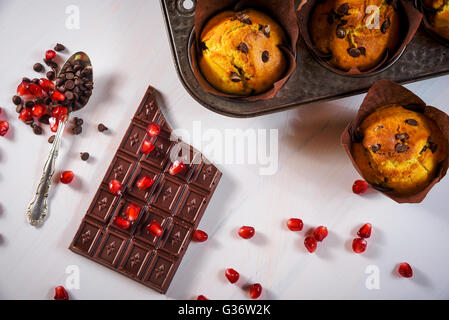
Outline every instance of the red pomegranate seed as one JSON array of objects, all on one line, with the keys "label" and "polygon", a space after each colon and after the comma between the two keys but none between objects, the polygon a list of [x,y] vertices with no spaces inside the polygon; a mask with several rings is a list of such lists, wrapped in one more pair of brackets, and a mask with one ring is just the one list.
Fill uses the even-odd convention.
[{"label": "red pomegranate seed", "polygon": [[60,178],[61,183],[66,184],[68,184],[72,182],[74,178],[74,173],[71,171],[65,171],[61,173]]},{"label": "red pomegranate seed", "polygon": [[51,96],[51,99],[55,101],[64,101],[66,98],[64,94],[56,90],[54,90]]},{"label": "red pomegranate seed", "polygon": [[301,219],[293,218],[289,218],[287,222],[287,227],[292,231],[301,231],[303,228],[303,222]]},{"label": "red pomegranate seed", "polygon": [[125,230],[129,229],[130,225],[131,225],[130,221],[122,217],[118,216],[114,219],[114,224],[119,228],[123,230]]},{"label": "red pomegranate seed", "polygon": [[151,142],[149,139],[145,139],[141,147],[141,152],[145,154],[148,154],[152,152],[155,148],[155,147]]},{"label": "red pomegranate seed", "polygon": [[175,175],[181,172],[186,169],[186,167],[182,161],[176,160],[172,165],[169,170],[170,175]]},{"label": "red pomegranate seed", "polygon": [[369,186],[367,182],[363,180],[356,180],[353,185],[352,189],[355,194],[362,194],[366,192]]},{"label": "red pomegranate seed", "polygon": [[242,226],[239,230],[238,232],[239,236],[245,239],[249,239],[253,237],[255,233],[255,229],[253,227],[247,226]]},{"label": "red pomegranate seed", "polygon": [[235,270],[231,268],[227,268],[229,269],[226,269],[225,274],[226,278],[230,281],[229,282],[233,284],[238,281],[240,276],[238,272]]},{"label": "red pomegranate seed", "polygon": [[46,52],[45,57],[47,60],[51,60],[55,58],[56,56],[56,52],[53,50],[49,50],[47,51]]},{"label": "red pomegranate seed", "polygon": [[197,300],[210,300],[208,298],[203,295],[199,295],[197,298]]},{"label": "red pomegranate seed", "polygon": [[141,190],[144,190],[150,187],[154,184],[154,180],[150,177],[148,176],[144,176],[136,182],[136,186]]},{"label": "red pomegranate seed", "polygon": [[29,108],[24,108],[20,113],[18,118],[24,122],[26,122],[32,120],[32,116],[31,109]]},{"label": "red pomegranate seed", "polygon": [[55,288],[55,293],[54,300],[69,300],[69,297],[67,292],[63,286],[59,286]]},{"label": "red pomegranate seed", "polygon": [[155,137],[159,135],[161,130],[161,129],[159,125],[155,123],[150,123],[152,124],[149,124],[146,130],[148,135],[151,137]]},{"label": "red pomegranate seed", "polygon": [[161,226],[158,222],[154,221],[152,222],[146,226],[146,228],[147,232],[156,237],[160,237],[162,235],[163,231],[162,227]]},{"label": "red pomegranate seed", "polygon": [[109,190],[112,194],[119,195],[119,197],[122,193],[122,183],[120,181],[116,180],[111,180],[109,183]]},{"label": "red pomegranate seed", "polygon": [[55,87],[54,83],[48,79],[42,78],[39,80],[39,84],[42,89],[46,92],[50,92],[49,91],[54,89]]},{"label": "red pomegranate seed", "polygon": [[372,226],[370,223],[366,223],[360,228],[357,234],[359,237],[364,238],[369,238],[371,236]]},{"label": "red pomegranate seed", "polygon": [[29,83],[28,89],[31,95],[33,95],[35,97],[41,97],[44,93],[42,89],[39,85],[32,83],[30,85]]},{"label": "red pomegranate seed", "polygon": [[328,232],[327,228],[323,226],[320,226],[314,229],[313,235],[317,241],[321,242],[323,240],[328,236]]},{"label": "red pomegranate seed", "polygon": [[197,242],[204,242],[208,240],[208,234],[205,232],[201,230],[196,230],[193,234],[193,240]]},{"label": "red pomegranate seed", "polygon": [[35,117],[39,118],[43,116],[46,112],[46,108],[43,105],[37,104],[33,106],[31,110],[32,116]]},{"label": "red pomegranate seed", "polygon": [[402,263],[400,263],[398,267],[398,272],[402,277],[409,278],[413,276],[413,271],[411,267],[408,263],[404,262]]},{"label": "red pomegranate seed", "polygon": [[141,208],[138,206],[134,204],[129,204],[131,205],[128,205],[125,211],[125,215],[126,219],[130,221],[134,221],[138,218],[140,211]]},{"label": "red pomegranate seed", "polygon": [[251,299],[256,299],[260,297],[262,292],[262,286],[260,284],[256,283],[257,284],[252,284],[250,288],[249,293]]},{"label": "red pomegranate seed", "polygon": [[52,111],[52,117],[56,118],[56,119],[60,120],[62,116],[67,115],[68,111],[68,109],[67,108],[60,105],[57,105]]},{"label": "red pomegranate seed", "polygon": [[355,253],[363,253],[366,249],[367,245],[367,241],[365,239],[361,238],[356,238],[353,240],[352,247],[352,248]]},{"label": "red pomegranate seed", "polygon": [[55,117],[50,117],[49,119],[49,123],[51,131],[53,132],[57,132],[59,126],[59,122],[58,119],[54,118]]},{"label": "red pomegranate seed", "polygon": [[18,87],[17,90],[17,94],[20,96],[26,96],[30,95],[30,92],[28,88],[30,84],[29,82],[21,82]]},{"label": "red pomegranate seed", "polygon": [[314,236],[307,236],[304,241],[304,244],[307,250],[311,253],[315,252],[317,248],[317,241]]},{"label": "red pomegranate seed", "polygon": [[8,131],[10,126],[9,127],[9,123],[6,121],[1,121],[0,124],[0,136],[4,136],[6,135]]}]

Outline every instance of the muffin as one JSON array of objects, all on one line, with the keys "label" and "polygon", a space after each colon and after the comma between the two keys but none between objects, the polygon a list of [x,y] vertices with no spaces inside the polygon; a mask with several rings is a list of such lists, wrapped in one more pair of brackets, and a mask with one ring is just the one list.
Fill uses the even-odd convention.
[{"label": "muffin", "polygon": [[449,40],[449,0],[425,0],[424,3],[426,7],[431,12],[426,16],[428,16],[432,31],[433,31],[445,39]]},{"label": "muffin", "polygon": [[[329,57],[329,63],[336,68],[346,71],[356,68],[360,71],[367,71],[379,65],[386,56],[387,52],[394,52],[399,45],[400,27],[400,19],[392,0],[371,0],[367,1],[351,0],[323,0],[315,7],[309,25],[310,34],[313,44],[323,55]],[[379,23],[376,23],[376,11],[368,6],[377,6],[379,10]]]},{"label": "muffin", "polygon": [[225,11],[210,19],[201,32],[200,41],[201,54],[199,58],[200,70],[209,83],[218,90],[228,94],[243,96],[257,94],[266,91],[277,81],[283,77],[287,67],[287,60],[278,45],[286,43],[286,36],[282,28],[272,19],[264,13],[251,9],[247,9],[239,12]]},{"label": "muffin", "polygon": [[433,120],[420,113],[406,109],[399,105],[391,105],[380,108],[363,120],[358,129],[358,135],[362,137],[360,142],[353,143],[351,152],[364,178],[371,184],[385,191],[392,191],[396,194],[405,196],[415,194],[426,188],[435,177],[440,163],[447,158],[447,147],[446,142],[439,128]]}]

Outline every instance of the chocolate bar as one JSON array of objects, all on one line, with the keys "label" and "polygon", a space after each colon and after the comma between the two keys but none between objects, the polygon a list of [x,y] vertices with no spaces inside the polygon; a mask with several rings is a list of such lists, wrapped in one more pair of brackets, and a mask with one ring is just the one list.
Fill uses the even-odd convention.
[{"label": "chocolate bar", "polygon": [[[74,252],[112,269],[144,285],[162,293],[166,292],[192,238],[194,230],[196,229],[221,178],[222,173],[197,150],[177,138],[172,138],[172,132],[157,104],[154,89],[149,87],[115,155],[69,248]],[[130,222],[130,226],[126,230],[119,227],[116,221],[117,217],[123,217],[130,203],[140,207],[138,218]],[[119,196],[111,193],[108,187],[110,180],[116,180],[123,184],[122,191]],[[159,237],[147,232],[147,226],[155,221],[164,231]],[[155,181],[152,186],[143,190],[139,189],[136,184],[143,177],[149,177]],[[156,122],[162,129],[157,137],[149,137],[146,128]],[[148,138],[155,147],[148,155],[141,152],[141,145]],[[181,161],[185,166],[184,170],[174,175],[169,171],[175,161]]]}]

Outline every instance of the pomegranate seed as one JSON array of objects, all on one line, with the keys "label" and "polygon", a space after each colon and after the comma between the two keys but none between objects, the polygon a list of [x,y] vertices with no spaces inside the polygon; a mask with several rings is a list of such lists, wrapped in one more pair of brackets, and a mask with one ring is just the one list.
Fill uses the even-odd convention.
[{"label": "pomegranate seed", "polygon": [[56,90],[54,90],[51,96],[51,99],[55,101],[64,101],[66,98],[64,94]]},{"label": "pomegranate seed", "polygon": [[44,93],[42,89],[39,85],[32,83],[30,85],[29,83],[28,89],[31,95],[33,95],[35,97],[41,97]]},{"label": "pomegranate seed", "polygon": [[116,180],[111,180],[109,183],[109,190],[112,194],[119,195],[119,197],[122,193],[122,183],[120,181]]},{"label": "pomegranate seed", "polygon": [[162,235],[163,231],[162,227],[161,226],[158,222],[154,221],[152,222],[146,226],[146,228],[147,232],[156,237],[160,237]]},{"label": "pomegranate seed", "polygon": [[53,50],[49,50],[47,51],[46,52],[45,57],[47,60],[51,60],[55,58],[56,56],[56,52]]},{"label": "pomegranate seed", "polygon": [[175,175],[181,172],[186,169],[186,167],[182,161],[176,160],[172,165],[169,170],[170,175]]},{"label": "pomegranate seed", "polygon": [[367,241],[365,239],[361,238],[356,238],[353,240],[352,247],[352,248],[355,253],[363,253],[366,249],[367,245]]},{"label": "pomegranate seed", "polygon": [[149,154],[150,153],[154,150],[155,146],[152,144],[150,140],[146,139],[145,139],[141,147],[141,152],[145,154]]},{"label": "pomegranate seed", "polygon": [[408,263],[404,262],[402,263],[400,263],[398,267],[398,273],[403,277],[407,278],[411,278],[413,275],[413,271],[411,267]]},{"label": "pomegranate seed", "polygon": [[122,217],[119,216],[114,219],[114,224],[119,228],[123,230],[128,230],[131,224],[128,220]]},{"label": "pomegranate seed", "polygon": [[307,250],[311,253],[315,252],[317,248],[317,241],[314,236],[307,236],[304,241],[304,244]]},{"label": "pomegranate seed", "polygon": [[49,123],[51,131],[53,132],[57,132],[59,126],[59,122],[58,119],[54,118],[55,117],[50,117],[49,119]]},{"label": "pomegranate seed", "polygon": [[262,286],[260,284],[256,283],[257,284],[252,284],[250,288],[249,293],[251,299],[255,299],[259,298],[262,292]]},{"label": "pomegranate seed", "polygon": [[161,130],[161,129],[159,125],[155,123],[150,123],[152,124],[149,124],[146,130],[148,135],[151,137],[155,137],[159,135]]},{"label": "pomegranate seed", "polygon": [[57,105],[52,111],[52,117],[56,118],[56,119],[60,120],[62,116],[67,115],[68,111],[68,109],[67,108],[60,105]]},{"label": "pomegranate seed", "polygon": [[20,96],[26,96],[30,95],[30,92],[28,88],[30,84],[29,82],[21,82],[18,87],[17,90],[17,94]]},{"label": "pomegranate seed", "polygon": [[208,240],[208,234],[205,232],[201,230],[196,230],[193,234],[193,240],[197,242],[204,242]]},{"label": "pomegranate seed", "polygon": [[61,173],[60,178],[61,183],[66,184],[68,184],[72,182],[74,178],[74,173],[71,171],[65,171]]},{"label": "pomegranate seed", "polygon": [[154,180],[150,177],[148,176],[144,176],[136,182],[136,186],[141,190],[144,190],[150,187],[154,184]]},{"label": "pomegranate seed", "polygon": [[46,109],[43,105],[37,104],[33,106],[31,110],[32,116],[39,118],[45,114],[46,113]]},{"label": "pomegranate seed", "polygon": [[242,226],[239,230],[238,232],[239,236],[245,239],[249,239],[253,237],[255,233],[255,229],[253,227],[247,226]]},{"label": "pomegranate seed", "polygon": [[134,204],[129,204],[131,205],[128,205],[125,211],[125,215],[126,219],[130,221],[134,221],[137,220],[138,217],[140,212],[140,207]]},{"label": "pomegranate seed", "polygon": [[366,192],[369,186],[367,182],[363,180],[356,180],[353,185],[352,189],[355,194],[362,194]]},{"label": "pomegranate seed", "polygon": [[0,124],[0,136],[5,136],[9,129],[9,123],[6,121],[1,121]]},{"label": "pomegranate seed", "polygon": [[59,286],[55,288],[55,293],[54,300],[69,300],[69,297],[67,292],[63,286]]},{"label": "pomegranate seed", "polygon": [[230,281],[229,282],[233,284],[238,281],[240,276],[238,272],[231,268],[227,268],[229,269],[226,269],[225,274],[226,278]]},{"label": "pomegranate seed", "polygon": [[294,218],[290,218],[292,219],[288,219],[287,223],[287,227],[292,231],[301,231],[303,228],[303,221],[300,219]]},{"label": "pomegranate seed", "polygon": [[321,242],[323,240],[328,236],[328,232],[327,228],[323,226],[319,226],[314,230],[313,235],[317,241]]},{"label": "pomegranate seed", "polygon": [[26,122],[32,120],[32,116],[31,109],[29,108],[24,108],[20,113],[18,118],[24,122]]},{"label": "pomegranate seed", "polygon": [[50,92],[49,91],[54,89],[55,87],[54,83],[48,79],[42,78],[39,80],[39,84],[42,89],[46,92]]},{"label": "pomegranate seed", "polygon": [[366,223],[360,228],[357,234],[359,237],[364,238],[369,238],[371,236],[372,226],[370,223]]},{"label": "pomegranate seed", "polygon": [[199,295],[197,298],[197,300],[210,300],[208,298],[203,295]]}]

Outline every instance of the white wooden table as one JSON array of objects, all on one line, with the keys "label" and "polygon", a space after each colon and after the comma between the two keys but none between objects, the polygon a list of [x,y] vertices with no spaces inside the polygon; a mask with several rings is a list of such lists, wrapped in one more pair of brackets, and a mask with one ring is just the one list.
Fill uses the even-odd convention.
[{"label": "white wooden table", "polygon": [[[159,4],[157,0],[69,0],[50,1],[0,0],[0,7],[0,104],[3,108],[0,119],[8,119],[13,129],[7,138],[0,138],[0,299],[45,299],[53,297],[53,286],[66,283],[68,266],[76,266],[80,273],[80,288],[69,290],[73,299],[191,299],[201,293],[212,299],[247,299],[247,294],[240,288],[247,282],[260,282],[264,289],[262,297],[268,299],[329,299],[449,298],[449,259],[447,254],[449,239],[448,179],[438,183],[422,204],[400,205],[375,192],[358,197],[351,192],[352,182],[359,177],[339,144],[339,136],[360,105],[363,95],[326,103],[305,106],[286,112],[250,119],[232,119],[215,114],[202,107],[187,94],[177,77]],[[160,295],[133,281],[71,252],[67,249],[106,170],[136,108],[149,84],[155,86],[164,96],[162,108],[172,127],[192,132],[194,121],[201,121],[203,130],[217,128],[221,133],[228,129],[279,129],[279,168],[275,175],[261,176],[258,165],[218,164],[224,175],[200,226],[211,237],[204,245],[192,242],[166,296]],[[56,170],[73,170],[77,178],[72,185],[55,185],[51,192],[51,211],[49,219],[42,228],[36,229],[25,223],[25,209],[34,192],[50,146],[47,139],[50,134],[47,128],[44,137],[36,136],[18,120],[10,99],[22,76],[35,77],[32,67],[57,41],[65,44],[71,51],[84,50],[90,55],[94,65],[95,89],[88,107],[78,114],[85,120],[83,135],[65,135]],[[414,83],[407,86],[428,103],[449,112],[449,76]],[[306,253],[303,243],[305,231],[298,233],[288,231],[284,222],[291,217],[303,218],[306,230],[319,225],[328,226],[330,234],[314,255]],[[349,248],[357,230],[364,222],[372,222],[374,229],[365,254],[355,255]],[[80,29],[66,29],[66,7],[75,4],[80,10]],[[403,261],[410,262],[416,275],[411,279],[401,279],[395,273],[396,264]],[[238,238],[236,231],[242,224],[256,227],[256,237],[248,241]],[[236,285],[229,284],[222,274],[228,266],[240,271],[242,278]],[[367,270],[379,274],[379,289],[367,289]],[[100,134],[95,128],[100,121],[110,128],[109,134]],[[87,151],[93,156],[88,163],[80,161],[79,153]]]}]

